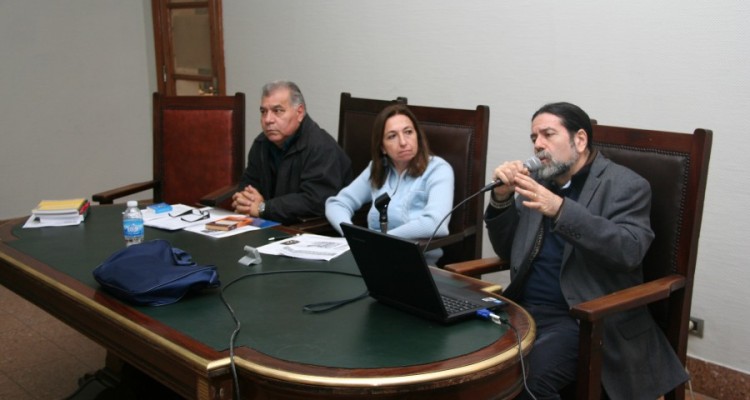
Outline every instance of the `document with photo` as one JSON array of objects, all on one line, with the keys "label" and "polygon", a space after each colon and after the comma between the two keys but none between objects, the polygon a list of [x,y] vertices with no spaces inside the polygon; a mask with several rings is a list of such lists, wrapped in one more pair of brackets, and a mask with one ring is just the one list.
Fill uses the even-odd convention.
[{"label": "document with photo", "polygon": [[302,259],[329,261],[349,250],[348,242],[342,237],[332,237],[310,234],[300,234],[276,240],[272,243],[259,247],[258,251],[263,254],[275,255],[279,255]]},{"label": "document with photo", "polygon": [[237,214],[230,214],[216,213],[212,212],[210,218],[202,223],[189,226],[183,230],[217,238],[229,237],[249,231],[279,225],[278,223],[259,218],[255,218]]}]

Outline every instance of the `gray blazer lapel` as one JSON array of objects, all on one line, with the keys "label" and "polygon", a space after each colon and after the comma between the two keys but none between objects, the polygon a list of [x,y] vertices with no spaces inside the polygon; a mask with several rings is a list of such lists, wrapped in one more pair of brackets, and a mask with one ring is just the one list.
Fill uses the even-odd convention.
[{"label": "gray blazer lapel", "polygon": [[[517,254],[521,260],[528,258],[536,241],[536,237],[542,222],[542,214],[538,212],[531,212],[526,214],[528,217],[521,223],[517,229],[517,235],[522,235],[517,239],[524,244],[521,254]],[[522,198],[517,199],[518,207],[524,207],[520,204]]]},{"label": "gray blazer lapel", "polygon": [[[609,163],[609,160],[600,154],[599,152],[592,163],[588,178],[585,183],[582,189],[577,202],[582,205],[588,208],[589,204],[596,194],[601,182],[601,175],[604,171]],[[563,267],[565,266],[573,250],[572,244],[566,243],[564,247],[562,263]]]}]

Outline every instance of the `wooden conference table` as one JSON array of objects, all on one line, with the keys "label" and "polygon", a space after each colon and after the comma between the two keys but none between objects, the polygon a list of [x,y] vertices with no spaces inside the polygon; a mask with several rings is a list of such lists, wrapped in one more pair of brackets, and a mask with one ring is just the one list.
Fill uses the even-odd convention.
[{"label": "wooden conference table", "polygon": [[[241,398],[284,399],[402,398],[419,399],[464,398],[469,399],[512,398],[523,386],[517,338],[512,329],[479,319],[447,325],[431,322],[378,303],[369,297],[325,313],[316,314],[302,311],[305,304],[355,297],[366,290],[361,278],[324,272],[329,271],[358,272],[349,252],[327,263],[264,255],[260,265],[249,267],[239,264],[245,245],[258,247],[285,232],[285,228],[262,229],[220,239],[183,231],[169,232],[146,228],[146,240],[165,239],[191,254],[197,263],[217,265],[223,285],[245,275],[223,293],[243,325],[234,345]],[[111,254],[123,247],[120,206],[94,206],[84,224],[68,227],[22,229],[23,219],[0,222],[0,283],[105,347],[109,357],[124,361],[157,380],[187,399],[232,399],[234,382],[230,367],[229,340],[235,325],[217,290],[190,296],[175,304],[159,307],[136,307],[120,302],[102,291],[90,272]],[[536,327],[528,314],[513,302],[503,313],[519,331],[524,355],[532,346]],[[435,278],[457,285],[494,289],[490,284],[435,269]],[[260,275],[271,271],[287,271],[280,274]]]}]

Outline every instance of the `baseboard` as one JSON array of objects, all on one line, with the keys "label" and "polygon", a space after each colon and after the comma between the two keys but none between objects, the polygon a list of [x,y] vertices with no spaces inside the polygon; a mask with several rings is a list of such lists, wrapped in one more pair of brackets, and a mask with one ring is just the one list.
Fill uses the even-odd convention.
[{"label": "baseboard", "polygon": [[743,400],[750,399],[750,374],[730,369],[726,367],[711,363],[698,359],[688,357],[687,362],[687,367],[691,377],[690,383],[694,392],[700,393],[717,399],[728,400]]}]

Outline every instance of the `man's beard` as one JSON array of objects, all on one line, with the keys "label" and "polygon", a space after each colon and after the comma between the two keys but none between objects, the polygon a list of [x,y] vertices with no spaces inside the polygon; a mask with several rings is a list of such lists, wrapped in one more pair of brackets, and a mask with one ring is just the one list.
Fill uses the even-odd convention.
[{"label": "man's beard", "polygon": [[537,170],[536,175],[540,180],[548,180],[556,178],[569,172],[572,166],[576,164],[580,157],[580,154],[575,149],[574,144],[571,140],[571,148],[573,151],[573,155],[571,159],[567,161],[560,161],[556,160],[546,151],[541,151],[535,154],[539,158],[543,158],[549,160],[548,164],[543,166],[541,169]]}]

